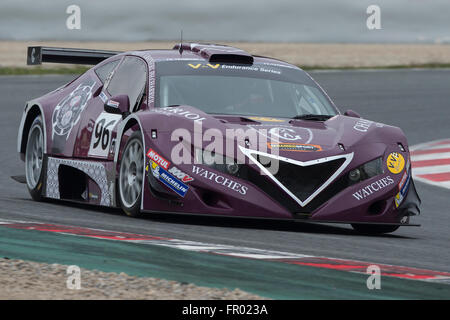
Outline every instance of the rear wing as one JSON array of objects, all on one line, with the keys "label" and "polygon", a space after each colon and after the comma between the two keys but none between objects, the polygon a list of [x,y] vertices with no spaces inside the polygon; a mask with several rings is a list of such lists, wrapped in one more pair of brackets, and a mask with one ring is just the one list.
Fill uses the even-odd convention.
[{"label": "rear wing", "polygon": [[78,64],[95,65],[112,56],[122,53],[123,52],[117,51],[98,50],[84,49],[64,48],[34,46],[28,47],[27,56],[27,65],[39,65],[44,62],[70,64]]}]

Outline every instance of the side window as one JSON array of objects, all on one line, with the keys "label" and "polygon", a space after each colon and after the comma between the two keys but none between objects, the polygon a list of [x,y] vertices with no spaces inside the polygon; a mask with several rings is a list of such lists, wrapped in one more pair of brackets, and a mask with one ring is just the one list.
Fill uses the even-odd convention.
[{"label": "side window", "polygon": [[107,90],[110,95],[114,96],[124,94],[128,95],[130,102],[130,111],[133,112],[139,107],[145,90],[147,75],[147,70],[146,63],[140,58],[128,56],[123,61],[117,69],[108,85]]},{"label": "side window", "polygon": [[119,59],[112,61],[105,64],[95,69],[95,72],[102,82],[105,83],[106,79],[107,79],[111,72],[116,66],[119,63],[120,59]]}]

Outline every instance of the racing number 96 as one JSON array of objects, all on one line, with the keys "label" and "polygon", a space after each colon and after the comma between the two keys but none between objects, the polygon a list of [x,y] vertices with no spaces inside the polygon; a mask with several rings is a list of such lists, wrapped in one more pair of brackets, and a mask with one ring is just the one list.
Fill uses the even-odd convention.
[{"label": "racing number 96", "polygon": [[115,120],[109,121],[111,122],[106,123],[106,119],[100,119],[102,120],[98,121],[94,131],[95,137],[95,141],[93,147],[95,150],[99,145],[101,142],[101,146],[102,150],[105,150],[109,145],[110,138],[111,136],[111,132],[108,128],[115,124],[116,122]]}]

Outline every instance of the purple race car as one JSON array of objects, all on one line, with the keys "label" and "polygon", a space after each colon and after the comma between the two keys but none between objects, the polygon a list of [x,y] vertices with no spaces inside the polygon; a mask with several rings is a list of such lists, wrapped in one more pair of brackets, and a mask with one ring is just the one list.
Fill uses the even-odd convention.
[{"label": "purple race car", "polygon": [[128,216],[138,216],[144,213],[161,212],[284,219],[314,222],[349,223],[358,231],[373,233],[391,232],[403,225],[411,225],[408,217],[419,214],[420,201],[411,176],[411,164],[407,141],[401,129],[363,119],[350,109],[342,115],[321,87],[305,72],[297,67],[275,59],[251,55],[239,49],[222,45],[183,43],[170,50],[147,50],[126,52],[40,47],[28,47],[28,64],[47,62],[91,64],[95,66],[71,82],[26,104],[18,135],[18,151],[25,162],[26,180],[29,192],[34,200],[49,198],[122,208]]}]

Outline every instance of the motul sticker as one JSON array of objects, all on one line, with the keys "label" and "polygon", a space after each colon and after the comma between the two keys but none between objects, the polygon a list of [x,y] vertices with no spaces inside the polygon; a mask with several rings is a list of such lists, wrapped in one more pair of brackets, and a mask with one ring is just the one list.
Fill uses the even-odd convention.
[{"label": "motul sticker", "polygon": [[160,166],[167,170],[170,164],[171,163],[157,153],[152,149],[150,148],[147,153],[147,157],[148,157]]}]

